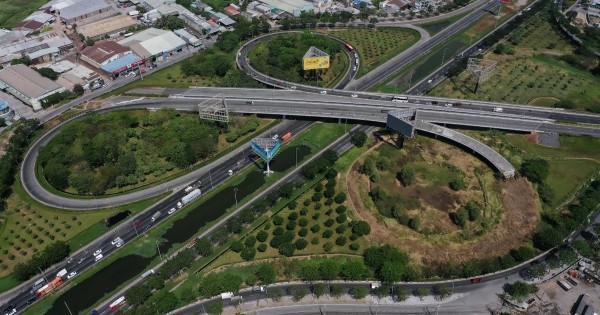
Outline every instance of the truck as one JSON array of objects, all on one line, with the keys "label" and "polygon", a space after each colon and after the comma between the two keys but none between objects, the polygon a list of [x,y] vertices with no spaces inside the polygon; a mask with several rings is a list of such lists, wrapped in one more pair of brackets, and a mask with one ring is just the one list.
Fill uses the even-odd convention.
[{"label": "truck", "polygon": [[287,133],[281,137],[281,140],[284,142],[288,141],[292,136],[292,134],[293,133],[289,132]]},{"label": "truck", "polygon": [[68,273],[66,269],[63,269],[59,271],[56,276],[58,277],[62,277],[61,278],[65,276]]},{"label": "truck", "polygon": [[151,222],[155,222],[158,217],[160,217],[161,213],[162,212],[158,211],[151,217]]},{"label": "truck", "polygon": [[232,292],[223,292],[225,293],[221,293],[221,299],[231,299],[234,295],[234,293]]},{"label": "truck", "polygon": [[190,203],[194,200],[198,198],[201,194],[201,190],[197,188],[196,188],[182,198],[180,202],[177,203],[177,207],[180,209],[184,206]]},{"label": "truck", "polygon": [[575,312],[572,314],[575,315],[583,315],[585,306],[586,306],[589,297],[587,294],[584,294],[580,295],[579,304],[578,302]]},{"label": "truck", "polygon": [[572,277],[568,275],[564,277],[566,278],[565,279],[574,286],[577,286],[579,283],[579,281]]},{"label": "truck", "polygon": [[188,194],[195,189],[193,188],[195,187],[189,186],[187,187],[186,187],[184,191],[185,191],[186,194]]},{"label": "truck", "polygon": [[56,277],[56,278],[40,288],[41,289],[36,290],[36,294],[41,297],[42,297],[53,291],[55,289],[59,287],[64,283],[62,279],[62,277]]},{"label": "truck", "polygon": [[566,291],[568,291],[572,288],[571,287],[569,284],[562,280],[559,280],[557,281],[560,286]]},{"label": "truck", "polygon": [[117,311],[120,308],[124,305],[125,305],[126,301],[124,296],[119,297],[119,298],[109,305],[110,310],[113,312]]},{"label": "truck", "polygon": [[147,277],[155,273],[154,269],[151,269],[147,271],[142,274],[141,277],[142,279]]}]

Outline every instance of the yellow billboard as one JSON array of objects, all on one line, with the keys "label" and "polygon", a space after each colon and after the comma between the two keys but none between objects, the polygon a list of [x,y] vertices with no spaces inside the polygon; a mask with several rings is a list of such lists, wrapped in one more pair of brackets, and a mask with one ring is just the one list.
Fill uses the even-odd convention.
[{"label": "yellow billboard", "polygon": [[325,69],[329,68],[329,56],[321,56],[317,57],[303,58],[303,69],[306,70],[321,69]]}]

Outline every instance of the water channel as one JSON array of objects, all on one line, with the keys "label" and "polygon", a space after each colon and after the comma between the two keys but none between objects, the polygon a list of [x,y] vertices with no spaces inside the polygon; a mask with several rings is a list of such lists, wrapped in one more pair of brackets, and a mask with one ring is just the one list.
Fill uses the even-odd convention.
[{"label": "water channel", "polygon": [[[128,255],[117,260],[85,280],[66,291],[54,302],[53,307],[45,314],[50,315],[66,315],[65,301],[72,312],[77,313],[90,307],[99,301],[107,294],[115,290],[118,286],[144,271],[156,255],[152,257],[143,257],[139,255]],[[231,207],[235,204],[234,193],[234,188],[237,189],[237,197],[239,201],[254,192],[266,182],[262,169],[256,169],[247,175],[241,183],[227,187],[197,206],[185,216],[175,221],[172,225],[162,236],[163,241],[160,246],[161,252],[165,253],[175,244],[186,242],[196,234],[206,224],[219,218]],[[299,145],[283,149],[272,161],[271,170],[278,172],[283,172],[296,166],[296,156],[299,163],[315,149],[305,145]]]}]

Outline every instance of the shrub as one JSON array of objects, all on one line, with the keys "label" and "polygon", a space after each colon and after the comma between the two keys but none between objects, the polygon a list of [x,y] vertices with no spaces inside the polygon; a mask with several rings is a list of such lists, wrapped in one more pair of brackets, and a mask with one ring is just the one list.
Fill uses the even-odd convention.
[{"label": "shrub", "polygon": [[325,252],[329,252],[333,249],[334,245],[330,242],[326,242],[323,246],[323,248]]},{"label": "shrub", "polygon": [[329,229],[328,229],[324,231],[322,235],[325,238],[329,238],[333,235],[333,231]]},{"label": "shrub", "polygon": [[256,239],[261,242],[265,242],[266,241],[268,237],[268,233],[264,231],[259,231],[256,236]]},{"label": "shrub", "polygon": [[326,227],[330,227],[334,225],[335,223],[336,222],[332,219],[329,219],[325,221],[324,224]]},{"label": "shrub", "polygon": [[297,250],[301,250],[305,248],[308,244],[308,242],[303,238],[299,238],[301,239],[296,240],[294,244]]},{"label": "shrub", "polygon": [[257,250],[260,252],[265,252],[267,248],[267,245],[264,243],[262,243],[258,245]]},{"label": "shrub", "polygon": [[313,225],[311,228],[310,228],[313,233],[316,233],[320,231],[320,225],[318,224]]},{"label": "shrub", "polygon": [[407,167],[403,167],[397,174],[397,179],[401,182],[403,186],[409,186],[413,184],[415,182],[416,178],[416,174],[413,168]]},{"label": "shrub", "polygon": [[350,244],[350,247],[349,245],[350,250],[355,251],[356,251],[360,249],[360,245],[358,243],[354,242]]},{"label": "shrub", "polygon": [[319,244],[320,240],[318,237],[313,237],[313,239],[311,239],[311,244],[315,245]]},{"label": "shrub", "polygon": [[336,244],[336,245],[340,246],[344,246],[346,244],[347,240],[347,238],[343,236],[341,236],[337,238],[335,242]]},{"label": "shrub", "polygon": [[309,231],[305,228],[303,228],[299,230],[298,234],[300,237],[304,237],[307,236],[308,232]]}]

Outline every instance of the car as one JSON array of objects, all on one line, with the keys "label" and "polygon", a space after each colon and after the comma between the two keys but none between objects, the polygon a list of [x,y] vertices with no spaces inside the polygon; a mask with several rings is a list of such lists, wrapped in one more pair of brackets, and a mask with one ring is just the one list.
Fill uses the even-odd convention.
[{"label": "car", "polygon": [[432,79],[430,79],[426,82],[429,84],[433,83],[432,82]]},{"label": "car", "polygon": [[291,86],[291,89],[295,90],[297,87],[295,86]]},{"label": "car", "polygon": [[355,65],[353,68],[353,71],[356,71],[357,69],[357,67]]},{"label": "car", "polygon": [[448,103],[444,105],[446,106],[444,107],[452,107],[454,106],[450,103]]},{"label": "car", "polygon": [[471,283],[479,283],[483,281],[483,279],[478,277],[477,278],[473,278],[471,279]]},{"label": "car", "polygon": [[494,107],[493,110],[493,112],[503,112],[503,108],[499,107]]},{"label": "car", "polygon": [[438,105],[438,101],[432,101],[431,104],[434,105]]},{"label": "car", "polygon": [[463,104],[460,102],[456,102],[452,104],[454,105],[452,106],[458,107],[456,106],[460,106]]},{"label": "car", "polygon": [[120,248],[124,243],[122,240],[115,245],[117,248]]},{"label": "car", "polygon": [[142,224],[142,221],[138,219],[138,220],[135,221],[134,224],[137,228],[138,227]]},{"label": "car", "polygon": [[112,245],[116,245],[118,243],[122,241],[120,237],[118,237],[112,241],[111,242]]},{"label": "car", "polygon": [[324,95],[327,94],[327,91],[323,90],[319,93]]},{"label": "car", "polygon": [[95,261],[98,261],[102,259],[103,257],[103,255],[101,254],[97,254],[99,255],[95,255]]},{"label": "car", "polygon": [[254,103],[254,101],[246,101],[246,104],[253,105]]},{"label": "car", "polygon": [[356,98],[359,96],[356,94],[352,94],[351,96],[352,98]]},{"label": "car", "polygon": [[274,135],[272,138],[273,140],[277,140],[278,139],[278,135]]},{"label": "car", "polygon": [[33,304],[36,300],[36,298],[34,297],[32,298],[31,298],[25,303],[28,305],[29,305]]},{"label": "car", "polygon": [[67,279],[70,279],[77,275],[77,273],[78,272],[74,271],[72,272],[67,275]]},{"label": "car", "polygon": [[3,314],[8,315],[13,315],[17,313],[17,310],[14,308],[8,307],[10,308],[5,309],[4,311],[5,313]]},{"label": "car", "polygon": [[171,214],[175,212],[176,210],[176,208],[171,208],[168,212],[168,214]]},{"label": "car", "polygon": [[232,170],[228,170],[228,175],[231,176],[233,175],[233,171]]},{"label": "car", "polygon": [[100,255],[102,253],[102,249],[99,249],[95,251],[93,255],[96,256]]}]

